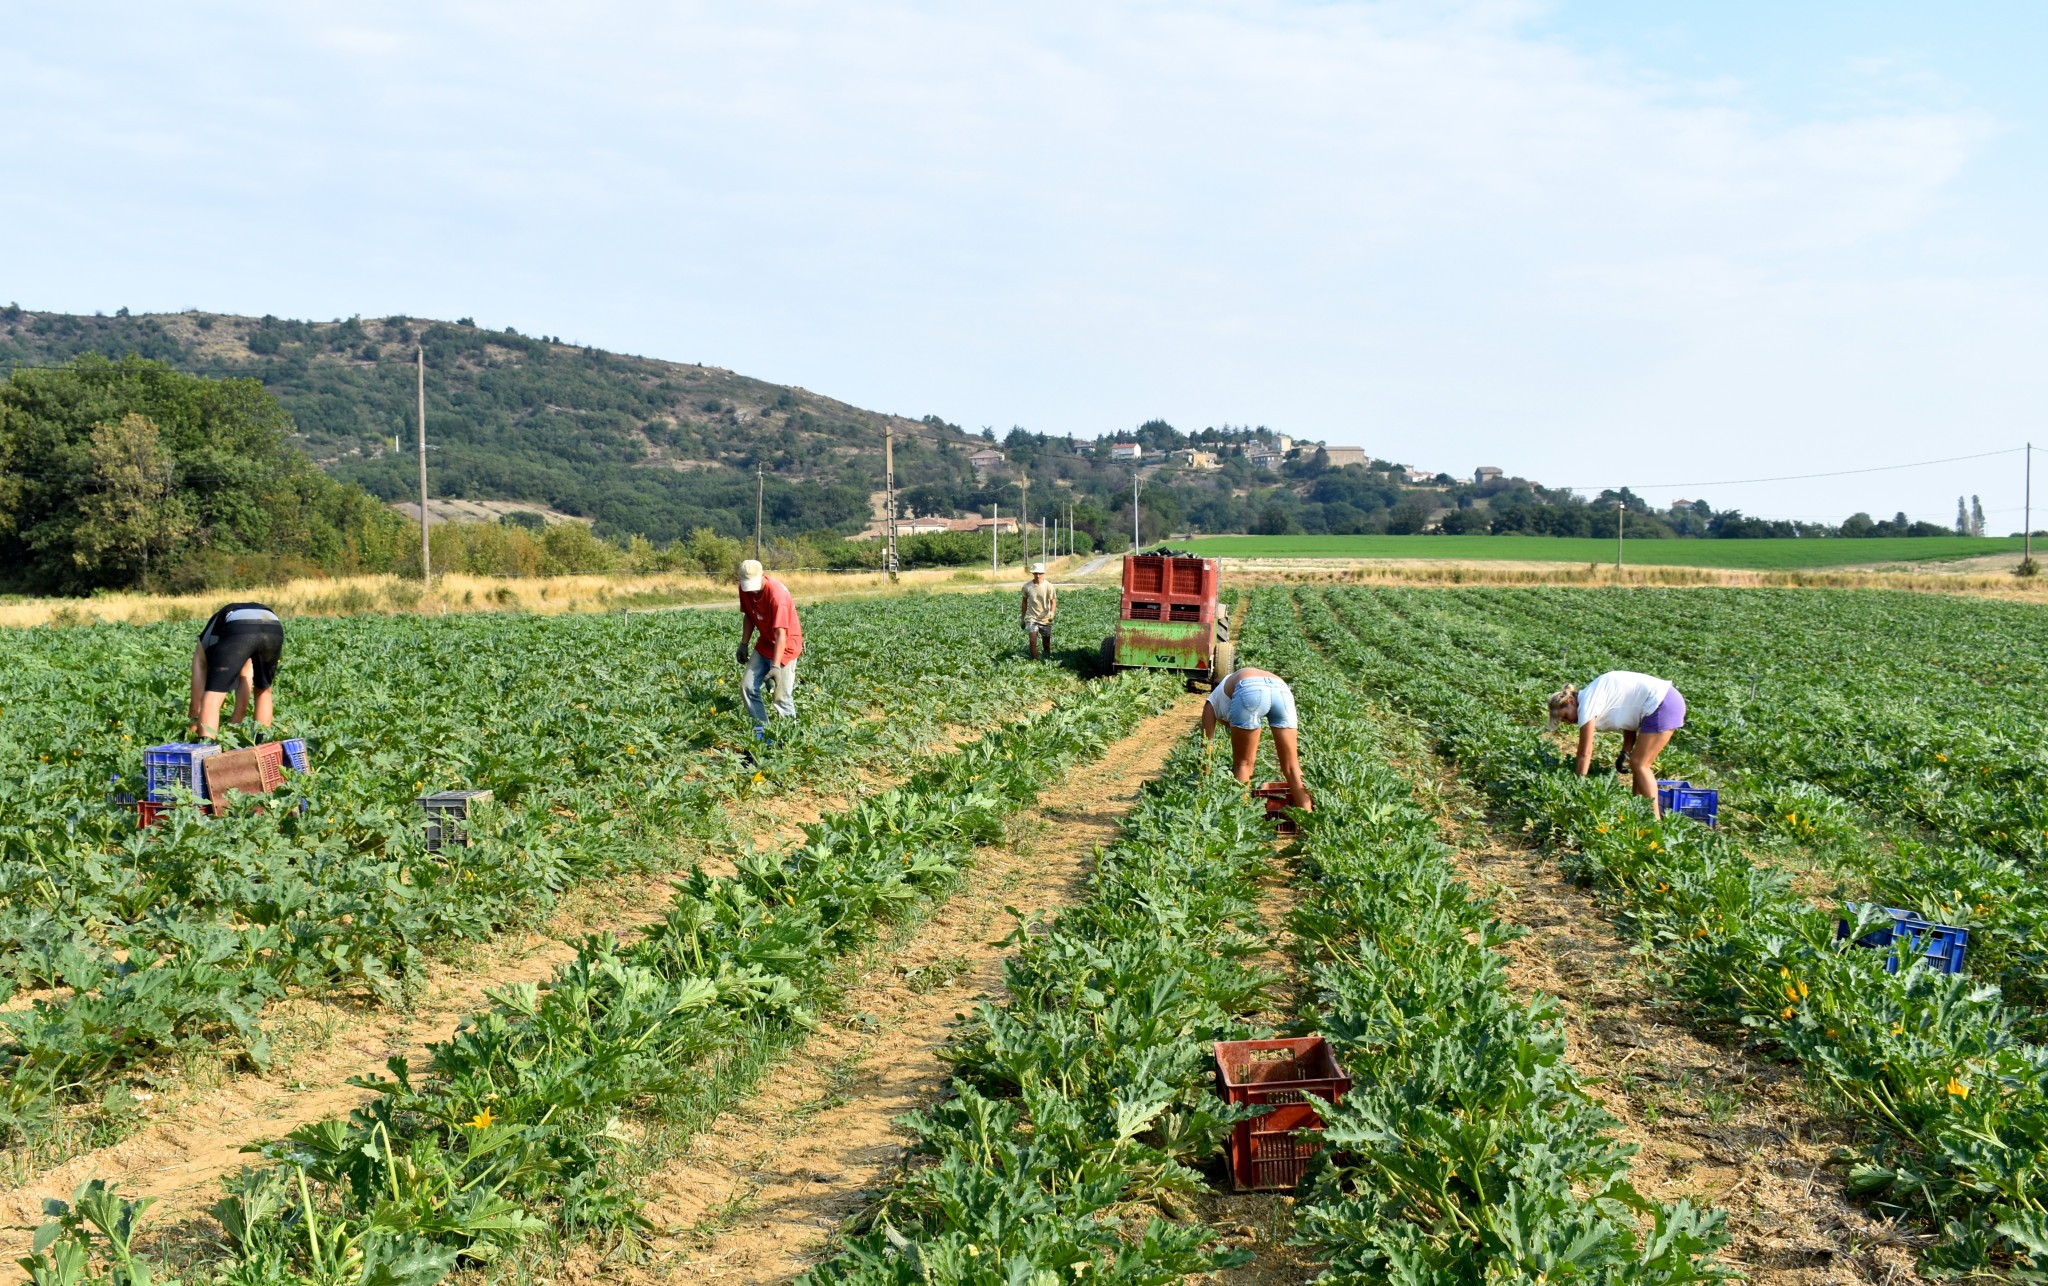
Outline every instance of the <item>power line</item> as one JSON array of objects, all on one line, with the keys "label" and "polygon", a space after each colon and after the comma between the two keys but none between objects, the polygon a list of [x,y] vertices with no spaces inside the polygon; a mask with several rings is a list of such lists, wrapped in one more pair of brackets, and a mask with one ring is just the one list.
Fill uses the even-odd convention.
[{"label": "power line", "polygon": [[1719,487],[1826,478],[1909,469],[2023,453],[2024,447],[1909,463],[1785,476],[1730,480],[1645,484],[1627,484],[1623,487],[1572,484],[1558,489],[1578,491],[1673,489]]}]

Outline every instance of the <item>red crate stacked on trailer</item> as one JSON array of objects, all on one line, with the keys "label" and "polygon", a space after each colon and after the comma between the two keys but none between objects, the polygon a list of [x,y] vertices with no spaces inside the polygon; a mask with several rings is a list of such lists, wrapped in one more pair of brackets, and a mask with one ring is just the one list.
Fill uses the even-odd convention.
[{"label": "red crate stacked on trailer", "polygon": [[1220,578],[1218,560],[1162,555],[1137,555],[1125,558],[1122,592],[1121,619],[1205,623],[1215,622]]}]

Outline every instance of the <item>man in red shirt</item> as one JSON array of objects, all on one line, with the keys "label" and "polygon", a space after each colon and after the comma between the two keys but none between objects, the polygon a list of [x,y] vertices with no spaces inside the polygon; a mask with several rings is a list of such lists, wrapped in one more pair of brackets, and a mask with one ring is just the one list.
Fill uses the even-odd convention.
[{"label": "man in red shirt", "polygon": [[735,659],[747,667],[742,680],[743,699],[759,733],[764,733],[768,715],[763,699],[763,687],[772,683],[775,713],[783,717],[795,717],[793,695],[797,661],[803,651],[802,632],[791,594],[781,582],[766,577],[761,562],[748,558],[739,567],[740,606],[743,614],[742,635]]}]

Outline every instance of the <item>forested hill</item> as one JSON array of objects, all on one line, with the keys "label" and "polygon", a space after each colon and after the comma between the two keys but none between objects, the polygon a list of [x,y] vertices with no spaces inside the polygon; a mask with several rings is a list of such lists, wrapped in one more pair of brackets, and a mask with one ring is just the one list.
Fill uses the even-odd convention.
[{"label": "forested hill", "polygon": [[600,532],[670,541],[706,525],[731,536],[752,529],[756,463],[768,469],[767,522],[773,532],[852,531],[868,519],[868,495],[881,484],[883,425],[894,418],[899,432],[896,467],[901,485],[971,483],[970,439],[956,429],[872,413],[799,388],[779,386],[716,368],[614,354],[539,336],[403,317],[318,323],[202,313],[90,316],[0,308],[0,374],[17,367],[57,365],[87,351],[118,358],[131,352],[197,375],[256,377],[292,413],[299,443],[324,469],[391,501],[415,490],[413,346],[426,347],[430,485],[436,496],[529,501],[596,520]]}]

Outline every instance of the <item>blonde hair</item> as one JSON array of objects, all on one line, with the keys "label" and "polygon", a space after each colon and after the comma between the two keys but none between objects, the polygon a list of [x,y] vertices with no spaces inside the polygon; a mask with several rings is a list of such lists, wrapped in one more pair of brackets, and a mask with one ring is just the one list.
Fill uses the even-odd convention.
[{"label": "blonde hair", "polygon": [[1560,712],[1562,707],[1576,698],[1578,691],[1575,685],[1568,683],[1564,687],[1550,696],[1548,700],[1547,710],[1549,717],[1549,725],[1553,727],[1564,720]]}]

